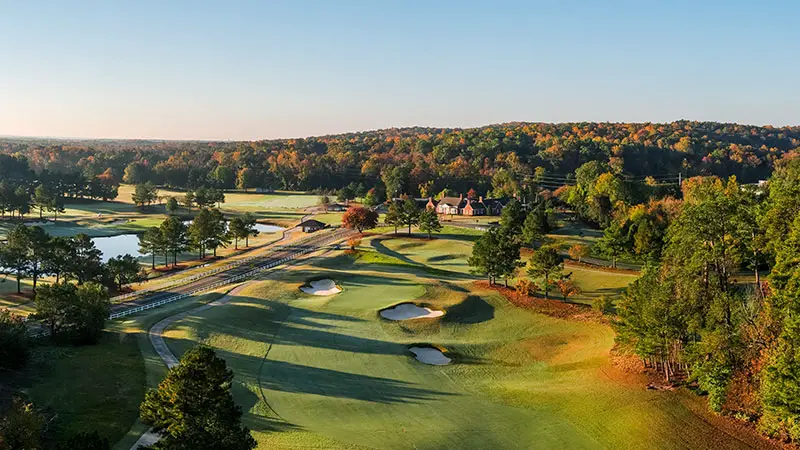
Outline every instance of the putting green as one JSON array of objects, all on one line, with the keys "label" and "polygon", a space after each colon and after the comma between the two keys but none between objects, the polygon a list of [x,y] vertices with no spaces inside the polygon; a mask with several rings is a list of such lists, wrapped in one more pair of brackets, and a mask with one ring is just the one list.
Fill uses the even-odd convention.
[{"label": "putting green", "polygon": [[[680,394],[644,390],[644,379],[619,372],[609,362],[608,352],[613,343],[613,332],[604,324],[565,321],[517,309],[493,292],[480,290],[470,280],[449,282],[431,277],[409,265],[349,264],[340,271],[330,269],[330,259],[282,273],[280,281],[265,281],[251,285],[229,303],[177,322],[166,334],[166,342],[178,356],[199,341],[215,347],[237,375],[233,395],[246,412],[245,423],[252,428],[261,448],[352,448],[638,448],[645,446],[664,448],[741,448],[743,443],[713,427],[689,410]],[[442,319],[405,323],[380,320],[379,310],[404,301],[414,301],[447,310]],[[427,343],[443,345],[454,358],[453,365],[435,366],[418,363],[408,350],[410,344]],[[297,290],[311,276],[335,278],[345,289],[340,295],[314,298]]]}]

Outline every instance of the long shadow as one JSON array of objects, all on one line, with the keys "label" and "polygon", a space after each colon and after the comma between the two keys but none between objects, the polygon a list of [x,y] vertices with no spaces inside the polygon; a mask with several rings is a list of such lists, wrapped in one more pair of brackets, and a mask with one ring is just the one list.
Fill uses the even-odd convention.
[{"label": "long shadow", "polygon": [[495,308],[480,297],[475,295],[470,295],[462,302],[454,305],[447,309],[445,314],[442,319],[443,322],[466,324],[473,324],[485,322],[494,318]]},{"label": "long shadow", "polygon": [[[339,319],[340,315],[320,313],[272,301],[257,300],[261,305],[266,304],[266,310],[255,303],[247,303],[248,297],[231,299],[231,303],[221,307],[226,309],[225,316],[229,320],[223,321],[212,315],[192,315],[181,320],[178,325],[187,326],[196,331],[198,339],[204,340],[218,333],[248,340],[290,346],[303,346],[363,354],[404,355],[407,349],[405,345],[388,341],[359,337],[330,331],[338,326],[334,323],[323,323],[319,320],[351,322],[362,320],[353,318]],[[281,333],[275,333],[279,327]]]},{"label": "long shadow", "polygon": [[439,255],[430,257],[426,260],[429,262],[439,262],[450,261],[465,258],[467,255],[459,254],[447,254],[443,255]]},{"label": "long shadow", "polygon": [[471,275],[440,268],[434,267],[417,262],[398,252],[387,247],[381,242],[385,239],[374,239],[371,244],[377,251],[388,256],[395,258],[406,264],[400,264],[380,263],[381,265],[394,266],[408,270],[420,270],[425,272],[429,275],[444,277],[451,279],[474,279]]},{"label": "long shadow", "polygon": [[379,238],[371,240],[371,245],[379,252],[388,256],[393,257],[401,261],[413,266],[424,267],[423,265],[411,259],[400,253],[385,246],[382,241],[386,238]]},{"label": "long shadow", "polygon": [[286,362],[267,360],[262,370],[262,388],[271,390],[284,392],[313,394],[331,397],[345,398],[380,403],[413,403],[455,395],[451,393],[440,392],[428,389],[416,387],[410,383],[401,380],[357,374],[327,369],[310,367]]},{"label": "long shadow", "polygon": [[451,233],[442,233],[435,236],[439,239],[446,239],[462,241],[471,243],[476,241],[481,235],[471,235]]},{"label": "long shadow", "polygon": [[[394,403],[413,403],[438,399],[458,394],[427,389],[405,381],[328,369],[269,359],[264,360],[260,357],[233,352],[225,349],[216,349],[217,355],[224,359],[235,375],[233,393],[237,402],[247,412],[260,403],[258,399],[245,385],[255,386],[260,377],[260,388],[264,390],[265,400],[269,402],[269,391],[304,394],[308,394],[389,404]],[[266,416],[255,422],[268,430],[276,430],[282,427],[295,427],[289,424],[283,425],[269,418],[271,405],[263,405],[266,409],[254,411],[260,416]],[[189,348],[197,343],[183,339],[172,341],[180,348]]]},{"label": "long shadow", "polygon": [[345,254],[340,254],[333,257],[314,258],[310,263],[311,265],[322,268],[329,269],[340,269],[351,268],[354,266],[354,262],[353,258],[349,255]]},{"label": "long shadow", "polygon": [[268,405],[264,405],[260,398],[243,384],[237,383],[233,383],[232,388],[232,392],[237,402],[244,412],[251,412],[243,417],[243,424],[252,430],[262,432],[281,432],[297,430],[302,428],[276,417],[271,417],[270,410]]},{"label": "long shadow", "polygon": [[404,250],[420,247],[424,245],[423,242],[417,241],[413,241],[411,242],[405,242],[399,245],[397,249]]}]

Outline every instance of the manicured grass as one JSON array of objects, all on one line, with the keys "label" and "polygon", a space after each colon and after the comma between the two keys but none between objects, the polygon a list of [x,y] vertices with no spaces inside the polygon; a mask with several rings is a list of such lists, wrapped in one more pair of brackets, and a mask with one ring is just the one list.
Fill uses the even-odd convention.
[{"label": "manicured grass", "polygon": [[[571,278],[581,290],[580,294],[570,297],[568,301],[580,303],[591,304],[594,299],[601,296],[606,296],[615,299],[619,298],[623,293],[625,288],[631,283],[637,279],[639,275],[614,272],[596,269],[573,266],[566,266],[564,269],[564,274],[572,273]],[[552,295],[555,297],[560,297],[560,293],[556,291]]]},{"label": "manicured grass", "polygon": [[[393,246],[399,257],[362,245],[375,255],[357,258],[334,255],[281,274],[280,280],[255,283],[238,294],[231,302],[177,322],[167,333],[168,346],[179,355],[198,342],[214,346],[236,374],[234,393],[261,448],[476,448],[642,448],[741,448],[741,442],[715,429],[688,408],[679,394],[644,389],[645,379],[618,371],[608,360],[614,334],[606,324],[560,320],[516,308],[494,292],[482,290],[470,281],[447,280],[418,269],[417,261],[434,255],[433,241],[400,238]],[[403,301],[415,301],[446,310],[442,318],[400,323],[381,320],[379,310]],[[426,366],[413,359],[406,348],[413,343],[429,343],[444,346],[456,362],[449,366]],[[308,279],[325,276],[333,279],[345,289],[341,294],[324,298],[305,295],[297,289]],[[424,246],[399,247],[408,242],[424,242]]]},{"label": "manicured grass", "polygon": [[402,258],[406,258],[416,263],[426,265],[438,269],[466,274],[470,273],[467,261],[472,251],[472,243],[466,241],[446,239],[437,236],[432,239],[422,238],[410,238],[384,239],[379,241],[373,240],[373,246],[382,246]]},{"label": "manicured grass", "polygon": [[[0,309],[8,308],[12,313],[20,315],[27,315],[35,312],[35,307],[34,300],[31,295],[25,296],[19,296],[17,293],[17,285],[16,278],[10,275],[0,274]],[[32,286],[32,281],[29,279],[22,279],[22,287],[23,293],[29,292]]]},{"label": "manicured grass", "polygon": [[52,426],[58,439],[83,431],[97,431],[114,443],[123,436],[138,417],[138,405],[143,398],[145,383],[145,368],[139,349],[136,336],[121,332],[111,326],[98,344],[78,347],[45,345],[36,348],[30,365],[26,391],[35,405],[55,415]]},{"label": "manicured grass", "polygon": [[163,318],[214,300],[223,293],[215,292],[183,300],[127,318],[109,322],[102,338],[96,345],[81,346],[51,345],[46,341],[34,348],[30,363],[19,375],[0,379],[0,384],[8,381],[12,386],[23,390],[35,405],[54,417],[49,426],[57,439],[82,431],[96,431],[108,438],[115,449],[128,450],[147,427],[138,421],[138,409],[147,387],[156,387],[166,373],[166,367],[152,348],[146,332],[155,323]]},{"label": "manicured grass", "polygon": [[[253,209],[300,209],[318,204],[319,196],[302,192],[284,191],[278,191],[266,194],[253,191],[249,192],[236,191],[238,192],[225,192],[225,202],[221,208],[236,211],[247,211]],[[132,204],[131,196],[134,190],[134,186],[124,184],[119,187],[119,194],[116,200],[125,203]],[[167,189],[159,189],[159,196],[163,198],[174,197],[180,201],[185,195],[185,191],[178,191]]]},{"label": "manicured grass", "polygon": [[343,212],[329,212],[315,215],[312,219],[331,225],[342,225],[342,220]]}]

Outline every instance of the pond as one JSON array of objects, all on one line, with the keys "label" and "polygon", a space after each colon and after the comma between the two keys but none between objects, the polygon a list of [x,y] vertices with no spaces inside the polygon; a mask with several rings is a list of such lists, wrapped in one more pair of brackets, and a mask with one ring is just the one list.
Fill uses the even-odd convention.
[{"label": "pond", "polygon": [[[101,260],[105,262],[112,258],[128,254],[138,258],[148,256],[139,252],[139,242],[138,235],[134,234],[124,234],[120,235],[107,237],[98,237],[92,238],[93,243],[102,253]],[[284,228],[273,225],[257,223],[255,229],[261,233],[268,234],[283,231]]]},{"label": "pond", "polygon": [[121,256],[127,254],[137,257],[148,256],[139,252],[139,242],[138,235],[134,234],[125,234],[121,235],[106,237],[96,237],[91,240],[102,253],[101,260],[105,262],[114,257]]},{"label": "pond", "polygon": [[256,223],[255,228],[259,233],[271,233],[280,232],[284,230],[284,228],[282,227],[268,224]]},{"label": "pond", "polygon": [[[280,232],[284,230],[284,228],[279,226],[267,224],[259,223],[255,223],[255,229],[260,233],[268,234],[271,233]],[[182,223],[187,226],[192,224],[193,220],[186,220]]]}]

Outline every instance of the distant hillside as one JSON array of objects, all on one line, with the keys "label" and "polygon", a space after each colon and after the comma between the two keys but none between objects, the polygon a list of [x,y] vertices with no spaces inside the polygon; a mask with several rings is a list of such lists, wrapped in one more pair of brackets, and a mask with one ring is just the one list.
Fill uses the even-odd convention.
[{"label": "distant hillside", "polygon": [[34,171],[80,171],[89,178],[110,170],[119,180],[128,172],[128,182],[150,181],[177,187],[190,187],[209,183],[226,188],[241,186],[292,189],[338,188],[354,181],[369,186],[381,186],[391,168],[406,193],[435,192],[447,187],[454,190],[489,189],[492,177],[501,169],[523,180],[539,166],[557,182],[588,161],[600,161],[615,172],[632,177],[690,175],[735,175],[745,183],[768,177],[776,160],[800,147],[800,127],[767,127],[709,122],[678,121],[664,124],[638,123],[509,123],[466,129],[412,127],[294,139],[265,140],[248,142],[155,141],[139,140],[70,140],[27,138],[0,138],[0,153],[24,155]]}]

